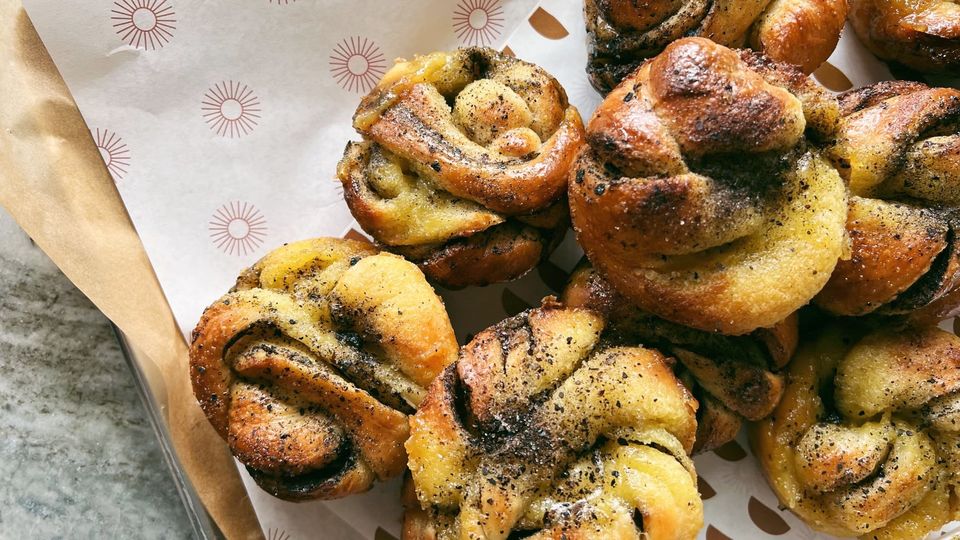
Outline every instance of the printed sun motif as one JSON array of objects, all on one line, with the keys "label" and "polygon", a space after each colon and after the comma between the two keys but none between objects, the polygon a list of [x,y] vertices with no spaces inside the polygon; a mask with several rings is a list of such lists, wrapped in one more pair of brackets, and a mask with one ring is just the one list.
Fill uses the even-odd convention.
[{"label": "printed sun motif", "polygon": [[168,44],[175,30],[176,14],[171,5],[165,0],[116,0],[111,10],[114,29],[118,36],[129,45],[136,48],[154,50]]},{"label": "printed sun motif", "polygon": [[599,106],[603,99],[592,86],[585,77],[583,80],[577,80],[568,87],[571,100],[583,114],[587,117]]},{"label": "printed sun motif", "polygon": [[291,540],[291,535],[285,531],[281,529],[276,529],[270,528],[268,531],[267,540]]},{"label": "printed sun motif", "polygon": [[129,166],[130,154],[128,147],[117,134],[105,129],[96,128],[93,135],[98,150],[107,168],[115,182],[122,180],[127,171]]},{"label": "printed sun motif", "polygon": [[203,117],[210,127],[214,131],[220,136],[233,138],[248,134],[257,126],[261,111],[259,99],[247,85],[232,81],[218,83],[208,89],[202,102]]},{"label": "printed sun motif", "polygon": [[344,39],[336,45],[329,59],[331,75],[342,88],[351,92],[369,92],[384,74],[386,69],[385,57],[378,46],[373,41],[357,36]]},{"label": "printed sun motif", "polygon": [[490,45],[502,32],[504,19],[499,0],[460,0],[453,14],[453,28],[457,37],[462,43],[473,46],[482,45]]},{"label": "printed sun motif", "polygon": [[244,256],[255,251],[263,242],[267,234],[266,220],[261,213],[254,205],[245,202],[233,201],[222,206],[216,210],[208,225],[210,238],[216,247],[228,255]]}]

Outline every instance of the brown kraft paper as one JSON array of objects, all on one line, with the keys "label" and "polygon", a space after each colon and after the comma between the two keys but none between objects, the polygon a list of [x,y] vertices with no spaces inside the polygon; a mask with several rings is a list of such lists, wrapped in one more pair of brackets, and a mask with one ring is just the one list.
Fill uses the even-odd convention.
[{"label": "brown kraft paper", "polygon": [[102,311],[155,366],[146,370],[162,376],[151,388],[160,403],[177,456],[208,512],[227,538],[262,538],[262,534],[230,453],[205,418],[192,395],[188,373],[187,346],[177,326],[142,245],[77,106],[18,0],[0,0],[0,203],[70,279]]}]

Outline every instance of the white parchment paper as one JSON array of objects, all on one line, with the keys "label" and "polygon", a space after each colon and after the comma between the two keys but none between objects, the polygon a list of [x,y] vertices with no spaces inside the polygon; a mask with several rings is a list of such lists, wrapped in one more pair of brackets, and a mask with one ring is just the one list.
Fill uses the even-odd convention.
[{"label": "white parchment paper", "polygon": [[[182,330],[189,333],[204,308],[232,285],[238,271],[283,242],[321,235],[341,236],[355,226],[334,180],[335,166],[347,141],[356,138],[350,119],[359,99],[396,58],[466,45],[508,46],[517,56],[542,65],[559,79],[586,120],[601,100],[585,76],[586,46],[581,0],[24,0],[24,5],[73,94],[112,173]],[[779,510],[742,438],[727,451],[697,457],[697,470],[715,494],[705,500],[705,538],[819,538],[791,514]],[[400,535],[399,479],[379,486],[369,493],[337,501],[294,504],[280,501],[262,492],[240,468],[261,525],[270,540],[384,538]],[[460,340],[555,291],[582,253],[569,236],[548,265],[511,284],[443,293]],[[831,60],[856,86],[890,78],[890,72],[846,32]],[[780,519],[757,528],[766,511]]]}]

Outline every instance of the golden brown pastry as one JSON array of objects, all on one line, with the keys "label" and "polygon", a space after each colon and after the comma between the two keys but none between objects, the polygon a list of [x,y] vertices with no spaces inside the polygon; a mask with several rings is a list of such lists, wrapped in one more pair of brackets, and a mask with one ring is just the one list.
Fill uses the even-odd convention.
[{"label": "golden brown pastry", "polygon": [[805,73],[811,73],[829,57],[837,45],[847,12],[846,0],[656,0],[641,2],[634,0],[585,0],[585,16],[590,45],[588,73],[595,88],[605,93],[617,85],[646,59],[657,55],[670,43],[683,37],[700,36],[730,47],[751,47],[777,61],[798,65]]},{"label": "golden brown pastry", "polygon": [[960,73],[960,5],[954,0],[849,0],[849,21],[860,39],[874,54],[883,59],[896,62],[922,72],[947,72]]},{"label": "golden brown pastry", "polygon": [[562,295],[562,303],[569,307],[588,308],[604,316],[607,322],[604,337],[614,343],[652,347],[679,360],[674,371],[693,393],[700,405],[697,414],[697,434],[694,453],[712,450],[732,440],[740,430],[742,419],[757,421],[768,416],[780,401],[784,385],[783,377],[779,372],[789,361],[797,346],[798,332],[797,315],[792,315],[771,328],[763,328],[742,336],[729,336],[701,331],[670,322],[635,307],[583,261],[574,271]]},{"label": "golden brown pastry", "polygon": [[851,196],[847,227],[851,241],[851,256],[838,264],[831,279],[814,301],[824,309],[837,315],[907,315],[920,322],[936,321],[957,314],[960,303],[960,210],[960,91],[946,88],[931,88],[919,83],[889,81],[841,94],[842,119],[837,142],[831,153],[841,173],[849,182]]},{"label": "golden brown pastry", "polygon": [[363,142],[348,144],[337,171],[347,203],[357,221],[380,245],[415,261],[430,279],[453,288],[516,279],[548,255],[561,239],[569,221],[564,198],[568,174],[583,138],[582,120],[557,81],[543,69],[487,48],[466,48],[448,52],[438,52],[397,63],[361,103],[354,117],[354,126],[363,137]]},{"label": "golden brown pastry", "polygon": [[403,446],[409,432],[407,416],[419,405],[434,377],[456,359],[457,343],[444,306],[416,266],[392,254],[380,254],[367,242],[324,238],[288,244],[272,252],[241,274],[233,290],[206,309],[191,338],[190,369],[194,392],[208,419],[260,486],[275,496],[292,500],[341,497],[368,489],[375,482],[403,472],[406,458]]},{"label": "golden brown pastry", "polygon": [[604,320],[590,310],[564,308],[548,299],[541,308],[530,310],[483,331],[461,350],[458,363],[446,369],[434,382],[412,422],[407,448],[416,497],[409,494],[403,534],[404,540],[554,538],[693,539],[702,525],[702,506],[689,453],[694,442],[696,402],[659,352],[637,347],[606,346],[599,342]]},{"label": "golden brown pastry", "polygon": [[843,250],[847,207],[846,188],[840,176],[813,143],[832,136],[838,119],[838,103],[825,91],[796,70],[750,51],[733,51],[702,38],[689,38],[674,42],[609,94],[589,123],[586,144],[578,158],[569,188],[570,209],[577,238],[596,270],[622,294],[644,310],[671,321],[702,330],[736,335],[775,325],[809,301],[824,286]]},{"label": "golden brown pastry", "polygon": [[960,338],[933,327],[901,331],[879,330],[860,339],[853,333],[833,328],[800,349],[789,368],[784,399],[771,417],[754,426],[751,436],[754,452],[782,505],[792,510],[813,528],[839,536],[859,536],[864,539],[920,539],[960,516],[958,477],[960,463]]}]

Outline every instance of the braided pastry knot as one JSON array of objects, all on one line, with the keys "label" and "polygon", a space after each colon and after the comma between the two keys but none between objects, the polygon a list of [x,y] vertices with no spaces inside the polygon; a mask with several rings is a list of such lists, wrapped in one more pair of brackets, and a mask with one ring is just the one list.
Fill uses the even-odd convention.
[{"label": "braided pastry knot", "polygon": [[674,370],[699,401],[695,453],[714,449],[734,439],[740,429],[742,419],[759,420],[769,415],[780,401],[784,386],[783,376],[779,372],[793,356],[798,340],[798,322],[796,314],[770,328],[762,328],[744,336],[727,336],[694,329],[670,322],[635,307],[614,289],[584,260],[574,271],[561,297],[565,306],[587,308],[603,315],[607,322],[604,338],[612,342],[631,345],[641,344],[652,347],[679,360]]},{"label": "braided pastry knot", "polygon": [[702,330],[738,335],[777,324],[811,299],[824,286],[844,248],[844,225],[847,208],[845,185],[836,170],[808,142],[832,135],[837,120],[837,104],[825,91],[794,70],[748,51],[736,52],[701,38],[690,38],[672,43],[661,55],[649,61],[607,97],[588,124],[587,143],[579,156],[568,193],[576,236],[596,270],[624,296],[647,311],[671,321]]},{"label": "braided pastry knot", "polygon": [[446,286],[459,287],[514,279],[532,268],[560,242],[568,224],[564,195],[569,171],[583,138],[582,120],[557,81],[541,68],[485,47],[434,53],[398,63],[362,101],[354,118],[354,125],[365,141],[348,144],[337,171],[347,203],[356,220],[378,243],[417,262],[428,277]]},{"label": "braided pastry knot", "polygon": [[373,482],[400,474],[406,465],[403,444],[409,432],[407,417],[420,403],[431,380],[456,358],[457,343],[443,304],[416,266],[396,256],[378,253],[367,243],[335,239],[318,239],[289,244],[270,253],[241,275],[232,291],[206,309],[191,338],[190,361],[194,392],[207,417],[260,486],[275,496],[292,500],[339,497],[366,490]]},{"label": "braided pastry knot", "polygon": [[960,6],[953,0],[849,0],[849,20],[861,42],[880,58],[894,61],[924,72],[957,72],[960,68]]},{"label": "braided pastry knot", "polygon": [[695,440],[697,402],[674,376],[662,354],[638,347],[607,347],[598,343],[604,320],[589,310],[563,308],[549,300],[541,307],[506,320],[482,332],[461,350],[460,359],[436,379],[419,411],[412,419],[407,449],[416,498],[411,496],[404,526],[404,539],[608,538],[693,539],[702,525],[702,504],[697,491],[695,470],[688,454]]},{"label": "braided pastry knot", "polygon": [[896,332],[878,331],[856,341],[838,331],[825,332],[818,340],[800,349],[790,366],[783,400],[771,418],[756,425],[751,435],[756,455],[781,502],[814,528],[836,535],[876,539],[919,539],[960,515],[958,484],[960,469],[960,338],[933,327]]},{"label": "braided pastry knot", "polygon": [[846,93],[841,96],[842,120],[837,142],[831,153],[842,174],[849,180],[851,196],[847,227],[851,240],[852,256],[838,264],[832,278],[816,299],[817,304],[836,315],[861,315],[874,312],[887,315],[910,315],[923,323],[953,316],[960,305],[960,184],[960,91],[946,88],[930,88],[918,83],[890,81]]},{"label": "braided pastry knot", "polygon": [[811,73],[829,57],[837,45],[847,12],[846,0],[656,0],[641,2],[634,0],[585,0],[585,16],[590,48],[587,71],[595,87],[604,94],[633,72],[644,60],[660,53],[669,43],[688,36],[701,36],[728,47],[750,47],[778,61],[797,65],[806,73]]}]

